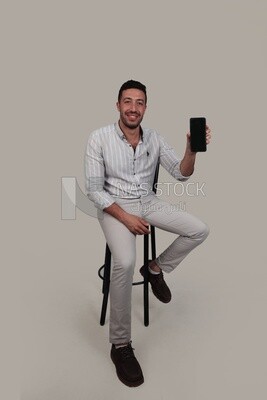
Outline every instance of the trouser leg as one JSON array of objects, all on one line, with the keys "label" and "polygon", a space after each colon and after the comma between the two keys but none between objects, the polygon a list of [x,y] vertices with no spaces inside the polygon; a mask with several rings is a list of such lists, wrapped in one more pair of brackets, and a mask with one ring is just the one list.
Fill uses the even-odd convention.
[{"label": "trouser leg", "polygon": [[155,199],[148,204],[143,214],[143,216],[151,225],[169,232],[175,233],[179,235],[171,244],[170,246],[157,257],[156,261],[160,268],[167,273],[173,271],[189,253],[206,239],[209,233],[209,229],[206,224],[196,217],[186,212],[181,210],[176,206],[155,198]]},{"label": "trouser leg", "polygon": [[129,342],[131,339],[131,300],[133,276],[134,272],[136,256],[136,239],[135,235],[131,233],[125,225],[107,213],[103,212],[99,220],[101,226],[112,255],[112,263],[110,285],[110,311],[109,334],[110,343],[119,344]]}]

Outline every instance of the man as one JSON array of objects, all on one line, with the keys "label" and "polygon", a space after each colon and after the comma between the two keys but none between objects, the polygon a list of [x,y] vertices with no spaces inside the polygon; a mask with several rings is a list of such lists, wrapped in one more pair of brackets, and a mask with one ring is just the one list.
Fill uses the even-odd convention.
[{"label": "man", "polygon": [[[141,128],[141,123],[147,107],[147,97],[146,88],[142,83],[131,80],[124,83],[119,90],[117,106],[120,116],[118,122],[90,133],[85,155],[85,171],[87,195],[94,203],[98,210],[98,218],[112,255],[113,265],[110,286],[110,328],[111,358],[115,365],[119,379],[128,386],[139,386],[144,382],[143,373],[131,347],[131,294],[136,255],[136,236],[149,233],[149,224],[178,235],[170,246],[149,264],[149,280],[153,293],[161,302],[168,303],[171,299],[171,293],[164,279],[163,272],[170,273],[176,268],[189,252],[205,240],[209,232],[208,227],[202,221],[186,212],[173,207],[167,202],[160,199],[153,191],[153,180],[158,161],[176,180],[185,181],[193,174],[196,155],[190,148],[190,133],[187,133],[184,157],[180,159],[162,136],[152,129]],[[210,129],[206,125],[206,142],[209,143],[211,135]],[[139,271],[144,276],[144,265]]]}]

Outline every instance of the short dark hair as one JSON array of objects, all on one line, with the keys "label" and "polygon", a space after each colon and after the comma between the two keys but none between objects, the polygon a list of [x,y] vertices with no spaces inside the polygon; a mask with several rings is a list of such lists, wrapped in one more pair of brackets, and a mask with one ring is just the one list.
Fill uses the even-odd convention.
[{"label": "short dark hair", "polygon": [[125,90],[130,89],[137,89],[142,91],[145,95],[145,103],[147,102],[147,98],[146,87],[145,85],[138,81],[132,80],[128,80],[127,82],[123,83],[123,84],[120,89],[118,95],[118,101],[120,102],[122,96],[122,92]]}]

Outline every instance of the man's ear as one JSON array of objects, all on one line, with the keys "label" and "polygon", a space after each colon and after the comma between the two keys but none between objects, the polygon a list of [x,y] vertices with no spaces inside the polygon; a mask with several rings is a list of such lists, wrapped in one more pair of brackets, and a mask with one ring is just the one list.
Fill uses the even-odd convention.
[{"label": "man's ear", "polygon": [[116,103],[117,109],[119,112],[120,110],[120,106],[119,102]]}]

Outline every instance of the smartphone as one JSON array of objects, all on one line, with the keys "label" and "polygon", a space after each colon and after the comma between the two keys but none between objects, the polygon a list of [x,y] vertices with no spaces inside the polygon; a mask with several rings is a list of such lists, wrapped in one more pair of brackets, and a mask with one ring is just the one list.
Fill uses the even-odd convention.
[{"label": "smartphone", "polygon": [[191,151],[196,152],[204,152],[207,150],[206,141],[206,118],[202,117],[193,117],[195,118],[190,118],[190,141]]}]

